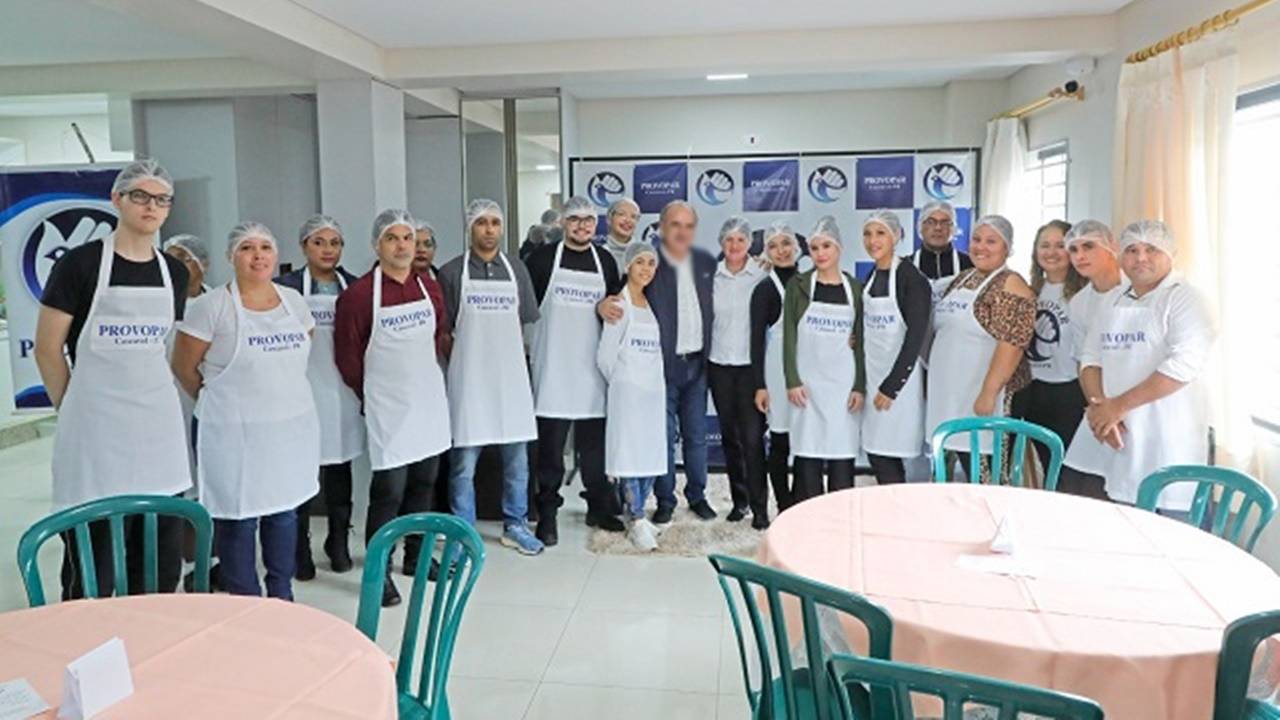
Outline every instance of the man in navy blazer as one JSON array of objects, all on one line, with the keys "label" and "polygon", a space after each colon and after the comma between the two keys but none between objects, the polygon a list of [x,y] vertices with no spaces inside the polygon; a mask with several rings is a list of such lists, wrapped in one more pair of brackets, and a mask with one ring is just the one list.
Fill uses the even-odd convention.
[{"label": "man in navy blazer", "polygon": [[[672,201],[664,207],[660,216],[659,262],[654,278],[644,291],[658,322],[665,367],[667,403],[668,471],[654,486],[658,507],[652,518],[655,524],[669,523],[677,503],[675,491],[674,452],[677,433],[681,439],[686,483],[684,493],[691,510],[702,520],[713,520],[717,515],[705,498],[707,475],[706,420],[707,408],[707,359],[713,322],[713,281],[717,262],[712,254],[693,245],[697,222],[696,211],[685,201]],[[611,322],[621,317],[621,310],[606,302],[601,304],[601,314]]]}]

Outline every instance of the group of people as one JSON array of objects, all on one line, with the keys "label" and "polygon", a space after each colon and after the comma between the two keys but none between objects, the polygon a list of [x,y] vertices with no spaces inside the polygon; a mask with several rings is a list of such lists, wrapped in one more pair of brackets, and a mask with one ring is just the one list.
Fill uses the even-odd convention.
[{"label": "group of people", "polygon": [[[138,161],[122,170],[111,192],[119,223],[111,236],[71,249],[55,264],[42,299],[35,358],[60,418],[53,459],[54,501],[59,509],[115,494],[195,494],[214,519],[221,586],[232,593],[261,594],[256,562],[260,545],[268,596],[292,598],[292,580],[314,577],[305,508],[322,487],[329,524],[323,547],[335,572],[351,570],[352,460],[367,452],[372,469],[365,541],[398,515],[433,510],[437,476],[447,478],[448,512],[476,521],[475,470],[482,448],[496,445],[502,466],[503,544],[529,556],[556,545],[570,431],[592,526],[628,535],[638,548],[652,550],[677,507],[675,448],[681,448],[688,509],[702,521],[718,517],[707,498],[707,388],[717,410],[732,501],[727,520],[768,528],[770,484],[780,511],[825,491],[853,486],[855,460],[864,452],[879,483],[904,482],[904,461],[923,454],[926,430],[956,416],[1016,414],[1056,430],[1070,446],[1064,489],[1132,503],[1140,477],[1166,463],[1203,461],[1207,434],[1203,395],[1196,387],[1212,337],[1202,303],[1172,270],[1173,239],[1159,222],[1134,223],[1116,238],[1101,222],[1052,223],[1038,231],[1031,285],[1007,266],[1014,230],[1000,215],[975,222],[967,255],[955,247],[956,217],[948,203],[933,203],[919,215],[924,247],[908,258],[895,255],[905,231],[892,211],[871,212],[861,227],[863,247],[876,266],[865,284],[841,269],[845,242],[834,218],[824,217],[802,243],[786,222],[767,227],[759,256],[751,255],[752,229],[744,218],[731,218],[719,231],[720,258],[694,245],[698,216],[689,204],[675,200],[661,211],[657,244],[633,239],[640,209],[627,198],[607,208],[608,238],[596,243],[597,210],[587,198],[572,197],[560,211],[560,239],[538,243],[522,260],[502,251],[505,218],[496,202],[476,199],[466,207],[464,253],[437,269],[435,231],[403,210],[385,210],[376,217],[369,237],[378,260],[359,277],[340,266],[346,234],[324,214],[306,219],[297,235],[306,265],[278,278],[279,241],[269,227],[248,221],[230,231],[226,248],[234,277],[216,288],[204,284],[209,252],[191,235],[155,242],[175,200],[172,179],[155,161]],[[175,588],[181,571],[181,532],[174,521],[160,521],[161,587]],[[98,587],[113,587],[108,526],[94,525]],[[81,566],[70,541],[64,556],[63,597],[81,595]],[[402,572],[441,571],[412,540],[404,547]],[[143,553],[129,552],[130,587],[139,587]],[[382,604],[401,601],[388,565]],[[142,524],[128,525],[126,544],[140,550]],[[796,270],[803,251],[814,267]],[[1190,499],[1165,496],[1175,510]]]}]

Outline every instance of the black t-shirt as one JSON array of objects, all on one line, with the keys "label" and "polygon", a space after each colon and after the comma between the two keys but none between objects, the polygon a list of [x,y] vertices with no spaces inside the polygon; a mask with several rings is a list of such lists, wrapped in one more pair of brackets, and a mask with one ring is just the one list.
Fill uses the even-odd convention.
[{"label": "black t-shirt", "polygon": [[[97,285],[99,266],[102,258],[103,242],[99,240],[83,244],[68,251],[53,265],[40,302],[44,305],[68,313],[73,317],[67,340],[69,355],[74,365],[78,339],[88,316]],[[153,260],[140,263],[123,258],[117,253],[112,264],[109,286],[121,287],[160,287],[164,282],[159,267]],[[167,263],[174,296],[175,321],[182,319],[185,306],[189,274],[182,262],[160,252],[160,256]]]},{"label": "black t-shirt", "polygon": [[[783,308],[783,298],[770,278],[766,278],[758,283],[752,293],[750,304],[751,344],[751,364],[755,387],[759,389],[766,389],[764,366],[768,329],[780,318]],[[784,288],[797,273],[797,267],[773,268]]]},{"label": "black t-shirt", "polygon": [[956,250],[955,259],[958,259],[960,267],[958,269],[953,266],[952,246],[949,245],[946,250],[939,252],[922,246],[918,252],[918,264],[916,252],[905,258],[918,268],[927,279],[935,280],[954,276],[972,267],[972,261],[966,253]]},{"label": "black t-shirt", "polygon": [[[582,250],[576,250],[566,246],[562,255],[560,267],[565,269],[586,272],[596,272],[596,263],[590,255],[595,254],[606,284],[606,295],[613,295],[621,292],[623,284],[616,262],[610,253],[603,248],[593,244]],[[558,243],[548,243],[537,249],[525,260],[530,276],[537,301],[541,303],[548,287],[554,268],[555,253]]]}]

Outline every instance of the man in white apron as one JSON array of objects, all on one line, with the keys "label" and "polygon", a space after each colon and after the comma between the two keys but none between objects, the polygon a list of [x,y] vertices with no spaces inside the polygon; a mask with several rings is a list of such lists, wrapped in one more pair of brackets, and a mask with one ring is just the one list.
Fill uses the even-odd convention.
[{"label": "man in white apron", "polygon": [[[1116,502],[1133,503],[1143,479],[1163,466],[1182,464],[1205,464],[1208,460],[1208,400],[1200,381],[1207,362],[1214,335],[1207,307],[1199,294],[1172,270],[1175,241],[1169,228],[1159,221],[1138,221],[1126,227],[1120,236],[1120,262],[1128,283],[1122,292],[1111,296],[1089,327],[1081,359],[1081,382],[1089,405],[1085,416],[1093,435],[1115,451],[1105,463],[1106,494]],[[1178,513],[1189,510],[1196,486],[1192,483],[1179,483],[1166,489],[1157,503],[1162,510]]]},{"label": "man in white apron", "polygon": [[564,450],[571,428],[588,507],[587,525],[619,533],[626,528],[616,515],[621,512],[615,491],[605,474],[605,381],[595,363],[594,351],[598,346],[602,328],[595,307],[601,299],[622,289],[612,255],[591,243],[597,220],[595,208],[587,198],[575,195],[563,207],[564,240],[536,250],[526,262],[539,303],[540,318],[533,328],[531,366],[538,434],[536,462],[538,524],[536,535],[547,547],[558,544],[557,512],[563,501],[559,492],[565,476]]},{"label": "man in white apron", "polygon": [[[133,162],[118,174],[110,194],[119,218],[115,232],[103,239],[72,248],[55,264],[44,290],[36,333],[35,356],[45,391],[59,414],[52,461],[54,511],[105,497],[127,494],[177,495],[192,486],[181,405],[167,358],[166,340],[185,307],[188,272],[179,260],[158,252],[158,233],[173,203],[173,183],[167,172],[152,160]],[[143,592],[143,517],[126,519],[125,544],[128,578],[114,578],[109,527],[105,521],[90,525],[99,594],[109,596],[126,580],[131,593]],[[160,591],[173,592],[181,570],[181,520],[161,518],[158,527],[158,570]],[[62,575],[63,600],[84,596],[74,542],[67,536]]]},{"label": "man in white apron", "polygon": [[954,240],[960,232],[956,210],[949,202],[935,201],[925,205],[920,212],[918,230],[923,242],[922,247],[911,256],[911,262],[929,279],[933,295],[935,305],[953,279],[963,271],[973,267],[969,256],[955,247]]},{"label": "man in white apron", "polygon": [[[365,434],[359,399],[342,380],[334,358],[334,326],[336,301],[339,294],[356,281],[356,277],[340,266],[344,242],[343,230],[334,218],[318,213],[305,221],[299,232],[299,242],[306,261],[305,267],[277,278],[276,282],[299,292],[305,299],[315,323],[307,370],[307,375],[313,390],[321,431],[321,463],[319,480],[325,502],[328,527],[324,548],[334,572],[347,572],[353,567],[347,540],[352,510],[352,460],[364,452]],[[316,570],[311,551],[310,510],[311,500],[298,508],[298,535],[296,580],[307,581],[315,578]]]},{"label": "man in white apron", "polygon": [[[443,374],[438,359],[439,320],[443,304],[433,280],[411,270],[415,248],[414,220],[405,210],[385,210],[375,218],[371,238],[379,263],[338,297],[335,321],[335,360],[345,384],[362,399],[372,477],[365,531],[366,544],[383,525],[400,515],[431,511],[440,456],[452,445]],[[421,547],[420,538],[405,538],[405,574],[414,573]],[[382,604],[389,607],[401,601],[388,567],[384,581]]]},{"label": "man in white apron", "polygon": [[473,524],[476,518],[475,467],[482,449],[490,444],[499,446],[503,467],[502,509],[504,528],[502,543],[526,555],[540,554],[545,546],[528,527],[528,442],[537,438],[532,389],[525,360],[522,325],[537,321],[539,313],[526,267],[517,259],[508,258],[499,248],[504,232],[503,212],[493,200],[477,199],[468,204],[466,215],[468,250],[441,268],[441,280],[453,335],[452,350],[448,367],[449,412],[455,443],[450,456],[449,494],[453,513]]}]

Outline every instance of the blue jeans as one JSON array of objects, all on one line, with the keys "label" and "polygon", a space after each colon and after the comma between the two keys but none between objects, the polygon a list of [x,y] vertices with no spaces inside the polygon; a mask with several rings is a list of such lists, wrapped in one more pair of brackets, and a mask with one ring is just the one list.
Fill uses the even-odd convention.
[{"label": "blue jeans", "polygon": [[623,492],[624,502],[624,513],[627,520],[633,520],[645,517],[645,505],[648,497],[659,478],[655,477],[645,477],[641,478],[620,478],[620,484]]},{"label": "blue jeans", "polygon": [[[525,441],[499,445],[503,462],[503,478],[502,509],[505,528],[527,524],[528,502],[528,459]],[[455,447],[450,451],[449,474],[449,497],[452,513],[474,525],[476,520],[474,474],[477,462],[483,446]]]},{"label": "blue jeans", "polygon": [[296,569],[297,516],[295,510],[290,509],[273,515],[237,520],[215,519],[215,536],[220,566],[220,581],[227,592],[236,595],[261,596],[262,592],[256,569],[256,535],[260,536],[263,560],[266,570],[266,596],[293,601],[291,582]]},{"label": "blue jeans", "polygon": [[[707,378],[705,356],[700,353],[689,357],[674,357],[675,373],[668,372],[666,391],[667,402],[668,470],[666,475],[658,478],[654,489],[659,507],[674,508],[677,503],[675,492],[675,445],[678,432],[682,442],[682,451],[686,481],[684,495],[691,505],[703,500],[707,481],[706,417],[707,411]],[[670,382],[673,376],[677,378],[676,382]]]}]

